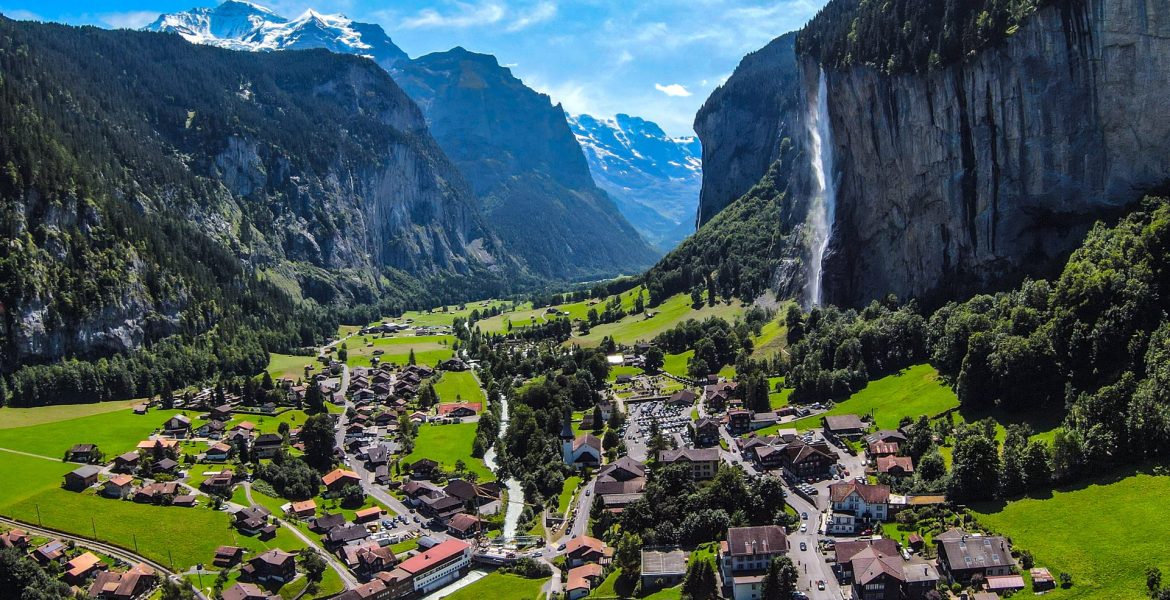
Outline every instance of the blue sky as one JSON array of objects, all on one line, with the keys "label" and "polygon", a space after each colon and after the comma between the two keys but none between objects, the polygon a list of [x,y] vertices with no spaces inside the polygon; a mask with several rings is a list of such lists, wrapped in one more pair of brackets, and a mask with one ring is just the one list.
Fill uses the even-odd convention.
[{"label": "blue sky", "polygon": [[[257,0],[285,17],[295,17],[310,7],[322,13],[342,13],[355,20],[380,23],[400,47],[413,57],[458,46],[495,55],[528,85],[561,101],[570,112],[609,116],[622,112],[655,120],[671,135],[690,135],[694,115],[708,94],[729,75],[744,54],[759,48],[778,35],[797,28],[814,15],[824,0],[395,0]],[[158,14],[217,4],[216,0],[0,0],[0,12],[14,18],[47,20],[112,27],[140,27],[154,20]]]}]

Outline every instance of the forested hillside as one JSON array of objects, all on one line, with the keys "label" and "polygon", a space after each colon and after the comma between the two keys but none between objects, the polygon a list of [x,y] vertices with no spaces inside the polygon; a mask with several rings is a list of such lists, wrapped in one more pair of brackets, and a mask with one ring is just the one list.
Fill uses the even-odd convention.
[{"label": "forested hillside", "polygon": [[[336,313],[319,307],[345,301],[346,305],[428,303],[443,297],[498,291],[496,270],[512,268],[486,229],[462,180],[427,133],[420,111],[382,70],[366,60],[323,52],[247,54],[191,45],[174,36],[0,21],[0,268],[0,363],[13,404],[78,401],[151,394],[165,385],[182,386],[217,371],[254,373],[265,365],[267,351],[312,345],[336,330]],[[22,365],[58,364],[18,370]]]},{"label": "forested hillside", "polygon": [[[928,359],[954,385],[962,405],[983,414],[996,410],[1025,420],[1039,415],[1065,414],[1064,423],[1048,449],[1055,481],[1067,481],[1117,465],[1134,463],[1170,454],[1170,325],[1165,306],[1170,293],[1170,206],[1165,199],[1148,199],[1142,208],[1111,227],[1098,223],[1055,280],[1030,280],[1014,290],[945,305],[929,316],[920,315],[915,305],[897,307],[894,300],[872,304],[863,310],[815,309],[806,315],[795,312],[788,314],[791,365],[786,382],[796,388],[792,399],[804,402],[845,397],[877,378]],[[963,490],[967,494],[985,497],[997,491],[992,487],[983,491]]]},{"label": "forested hillside", "polygon": [[867,65],[888,73],[920,72],[960,61],[998,43],[1015,32],[1027,17],[1043,6],[1054,4],[1073,4],[1079,0],[977,0],[973,1],[895,0],[880,2],[873,0],[832,0],[799,32],[796,42],[796,53],[811,55],[823,66],[837,68],[855,65]]}]

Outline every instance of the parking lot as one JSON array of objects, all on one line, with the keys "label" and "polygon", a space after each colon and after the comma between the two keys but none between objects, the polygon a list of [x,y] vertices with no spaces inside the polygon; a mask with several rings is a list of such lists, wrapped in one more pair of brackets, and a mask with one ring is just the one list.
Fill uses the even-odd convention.
[{"label": "parking lot", "polygon": [[626,428],[623,435],[629,455],[636,460],[646,460],[646,447],[650,438],[652,423],[657,423],[663,435],[669,438],[673,437],[679,447],[689,447],[693,446],[690,428],[690,406],[673,406],[663,401],[649,401],[637,403],[627,403],[628,413]]}]

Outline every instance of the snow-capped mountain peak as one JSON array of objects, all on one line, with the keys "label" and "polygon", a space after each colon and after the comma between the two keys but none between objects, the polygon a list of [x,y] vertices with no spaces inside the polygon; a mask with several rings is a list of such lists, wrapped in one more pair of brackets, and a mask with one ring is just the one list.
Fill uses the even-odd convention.
[{"label": "snow-capped mountain peak", "polygon": [[584,152],[597,185],[609,193],[621,211],[644,236],[661,249],[668,250],[693,231],[693,219],[697,207],[702,175],[701,148],[696,137],[673,138],[667,135],[656,123],[634,116],[619,113],[613,119],[582,115],[567,115],[568,122]]},{"label": "snow-capped mountain peak", "polygon": [[162,15],[145,30],[176,33],[191,42],[244,51],[267,51],[323,48],[338,53],[355,54],[370,57],[388,70],[399,61],[408,59],[407,55],[396,46],[380,26],[373,24],[357,23],[340,14],[324,14],[310,9],[293,19],[287,19],[262,6],[238,0],[228,0],[214,8],[196,8],[189,11]]}]

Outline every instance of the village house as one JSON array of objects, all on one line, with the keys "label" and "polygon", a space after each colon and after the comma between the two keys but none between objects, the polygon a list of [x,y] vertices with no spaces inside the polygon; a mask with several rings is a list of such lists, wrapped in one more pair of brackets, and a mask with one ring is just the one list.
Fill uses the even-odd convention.
[{"label": "village house", "polygon": [[252,449],[255,456],[262,459],[271,458],[277,454],[281,450],[284,441],[282,436],[276,433],[263,433],[256,438],[252,445]]},{"label": "village house", "polygon": [[437,406],[437,416],[449,418],[459,418],[472,417],[479,413],[482,409],[482,403],[457,402],[453,403],[442,403]]},{"label": "village house", "polygon": [[447,524],[447,531],[453,536],[462,539],[469,539],[477,537],[482,530],[482,520],[475,516],[467,513],[458,513],[451,518]]},{"label": "village house", "polygon": [[843,482],[830,485],[829,493],[832,510],[832,518],[829,524],[829,532],[835,534],[852,534],[869,527],[874,523],[886,520],[889,516],[890,488],[884,485],[872,485],[854,482]]},{"label": "village house", "polygon": [[878,473],[885,474],[896,477],[902,477],[912,475],[914,471],[913,458],[906,456],[887,456],[876,459],[876,469]]},{"label": "village house", "polygon": [[780,442],[776,445],[757,445],[751,448],[751,455],[755,457],[757,463],[764,469],[781,469],[788,480],[803,481],[810,479],[818,480],[830,477],[833,469],[838,460],[838,454],[824,441],[809,444],[798,438],[788,443]]},{"label": "village house", "polygon": [[570,569],[567,574],[565,589],[567,600],[577,600],[584,597],[605,578],[602,566],[595,564],[586,564]]},{"label": "village house", "polygon": [[262,588],[256,585],[249,583],[238,583],[222,591],[221,595],[223,600],[280,600],[281,596],[274,594],[269,594]]},{"label": "village house", "polygon": [[338,468],[328,473],[322,477],[322,482],[327,489],[327,493],[335,495],[340,494],[345,487],[352,485],[361,485],[361,478],[353,471]]},{"label": "village house", "polygon": [[210,409],[208,419],[212,421],[219,421],[224,422],[232,420],[233,408],[230,404],[222,404],[224,405],[217,406]]},{"label": "village house", "polygon": [[611,561],[613,554],[613,549],[600,540],[589,536],[582,535],[569,541],[566,545],[565,552],[566,565],[571,568],[588,563],[595,563],[605,566]]},{"label": "village house", "polygon": [[708,447],[717,445],[721,436],[719,423],[716,419],[709,417],[702,417],[692,424],[692,436],[697,447]]},{"label": "village house", "polygon": [[323,534],[333,529],[343,525],[347,522],[343,513],[324,513],[314,518],[310,518],[308,522],[310,530],[319,534]]},{"label": "village house", "polygon": [[90,552],[85,552],[67,561],[64,567],[64,577],[67,582],[74,585],[79,585],[104,566],[100,558]]},{"label": "village house", "polygon": [[317,508],[316,502],[312,499],[294,502],[289,505],[288,514],[291,516],[302,519],[312,518],[315,515]]},{"label": "village house", "polygon": [[482,485],[462,479],[452,479],[444,489],[444,493],[459,500],[465,505],[477,509],[500,499],[500,491],[494,486]]},{"label": "village house", "polygon": [[897,544],[894,540],[882,538],[873,540],[838,541],[834,547],[836,562],[839,566],[842,582],[851,589],[853,600],[922,600],[937,587],[939,576],[936,569],[928,562],[920,558],[906,560],[900,555]]},{"label": "village house", "polygon": [[762,596],[763,580],[768,567],[773,559],[787,553],[789,548],[787,537],[782,527],[771,525],[764,526],[729,528],[726,541],[721,542],[718,558],[718,562],[725,588],[734,600],[759,600]]},{"label": "village house", "polygon": [[897,455],[900,450],[900,445],[896,442],[876,441],[866,445],[866,455],[869,460],[875,460],[879,458],[888,457]]},{"label": "village house", "polygon": [[165,435],[175,438],[183,439],[190,436],[192,431],[192,426],[190,418],[185,415],[179,414],[167,420],[163,425],[163,431]]},{"label": "village house", "polygon": [[466,362],[458,358],[452,358],[438,364],[440,369],[446,371],[458,372],[467,371],[469,368]]},{"label": "village house", "polygon": [[133,491],[133,477],[126,474],[120,474],[112,477],[103,484],[102,493],[107,497],[121,499],[129,498]]},{"label": "village house", "polygon": [[245,549],[240,547],[230,546],[221,546],[216,549],[212,563],[215,566],[222,568],[229,568],[241,562],[245,554]]},{"label": "village house", "polygon": [[346,545],[354,544],[362,541],[369,537],[370,533],[363,526],[356,524],[336,526],[328,530],[325,535],[324,540],[326,547],[336,549]]},{"label": "village house", "polygon": [[667,403],[676,406],[688,407],[693,405],[698,398],[698,394],[689,389],[684,389],[673,394],[668,398]]},{"label": "village house", "polygon": [[102,600],[131,600],[143,596],[157,584],[158,577],[154,569],[144,564],[140,563],[124,572],[103,571],[98,573],[87,593],[88,598]]},{"label": "village house", "polygon": [[215,442],[210,444],[204,455],[204,460],[208,462],[225,462],[229,460],[234,452],[234,447],[229,444],[221,442]]},{"label": "village house", "polygon": [[180,465],[176,460],[169,457],[164,457],[154,461],[151,468],[152,473],[156,474],[163,473],[173,475],[177,474]]},{"label": "village house", "polygon": [[63,563],[66,559],[66,552],[69,548],[68,544],[60,540],[52,540],[35,549],[30,555],[42,566],[46,566],[52,563]]},{"label": "village house", "polygon": [[235,481],[235,473],[230,469],[224,469],[217,473],[206,478],[199,487],[204,491],[213,494],[220,493],[225,493],[230,491]]},{"label": "village house", "polygon": [[131,451],[116,457],[113,462],[111,468],[114,472],[123,473],[131,473],[137,470],[140,459],[139,453],[135,451]]},{"label": "village house", "polygon": [[263,583],[273,582],[286,583],[296,578],[296,568],[295,555],[276,549],[271,549],[251,559],[240,571],[252,581]]},{"label": "village house", "polygon": [[68,490],[72,491],[81,492],[97,483],[101,468],[93,465],[85,465],[65,474],[64,477],[63,487]]},{"label": "village house", "polygon": [[424,458],[416,461],[410,465],[411,478],[424,480],[429,479],[433,476],[440,466],[438,462],[431,459]]},{"label": "village house", "polygon": [[19,529],[13,529],[0,534],[0,548],[8,548],[25,549],[29,546],[30,540],[28,533]]},{"label": "village house", "polygon": [[262,532],[269,524],[269,517],[271,513],[267,508],[258,505],[254,505],[236,511],[233,516],[237,529],[246,534],[254,535]]},{"label": "village house", "polygon": [[384,512],[378,505],[355,511],[354,522],[357,523],[365,523],[378,520]]},{"label": "village house", "polygon": [[172,481],[170,482],[156,482],[145,485],[137,489],[134,493],[133,501],[140,503],[160,503],[166,498],[175,498],[178,494],[179,486],[177,482]]},{"label": "village house", "polygon": [[99,462],[101,458],[101,454],[97,446],[93,444],[82,443],[73,445],[66,453],[65,460],[69,462],[88,463]]},{"label": "village house", "polygon": [[740,408],[735,408],[727,411],[727,424],[728,430],[734,434],[738,434],[745,433],[751,430],[752,413],[746,409]]},{"label": "village house", "polygon": [[951,582],[966,583],[975,575],[986,577],[1013,574],[1017,565],[1011,555],[1011,547],[1006,538],[998,536],[986,536],[978,534],[970,534],[960,529],[952,529],[934,538],[938,551],[938,562],[940,570]]},{"label": "village house", "polygon": [[846,414],[844,415],[836,415],[826,416],[822,418],[823,429],[826,435],[831,438],[843,438],[860,437],[865,433],[866,425],[856,414]]},{"label": "village house", "polygon": [[681,448],[676,450],[664,450],[659,453],[659,462],[664,465],[679,464],[686,464],[690,466],[692,477],[695,481],[706,481],[714,478],[721,462],[719,450],[715,448],[703,448],[699,449]]},{"label": "village house", "polygon": [[368,577],[377,572],[390,570],[398,562],[391,548],[381,546],[376,542],[368,542],[360,544],[343,546],[338,550],[338,554],[346,566],[363,578]]}]

